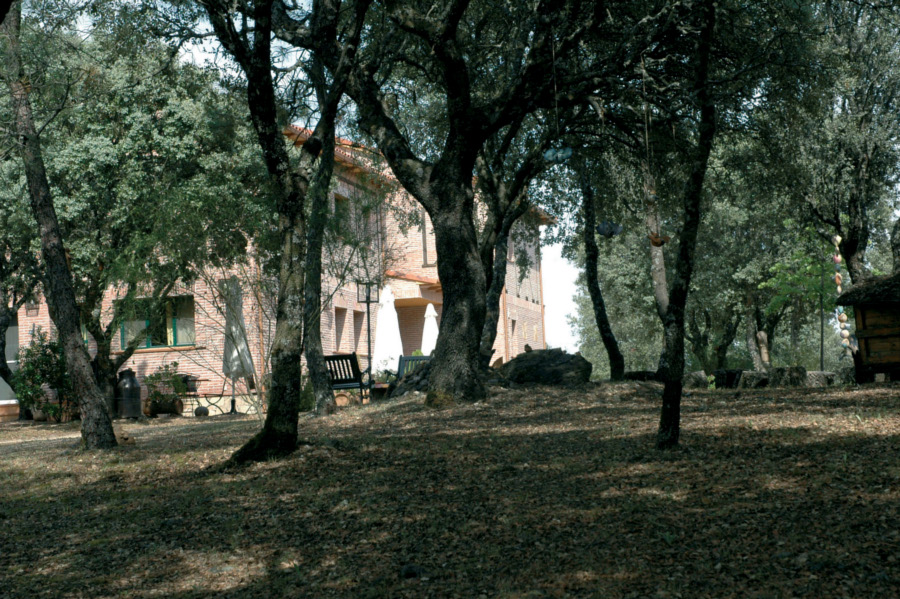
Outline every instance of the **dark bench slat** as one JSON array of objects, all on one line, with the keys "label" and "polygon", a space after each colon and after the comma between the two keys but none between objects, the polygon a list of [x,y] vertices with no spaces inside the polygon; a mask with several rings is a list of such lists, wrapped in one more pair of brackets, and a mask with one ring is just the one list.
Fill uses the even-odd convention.
[{"label": "dark bench slat", "polygon": [[324,357],[325,364],[328,371],[332,389],[337,390],[357,389],[364,395],[366,391],[366,387],[362,380],[362,373],[359,364],[358,358],[356,352],[348,355],[336,355]]}]

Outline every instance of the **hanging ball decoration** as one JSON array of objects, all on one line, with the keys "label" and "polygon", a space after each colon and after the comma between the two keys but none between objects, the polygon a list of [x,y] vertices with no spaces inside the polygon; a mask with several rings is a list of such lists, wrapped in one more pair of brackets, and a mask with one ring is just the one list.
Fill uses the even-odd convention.
[{"label": "hanging ball decoration", "polygon": [[842,339],[841,342],[841,346],[845,348],[849,348],[850,343],[848,339]]},{"label": "hanging ball decoration", "polygon": [[850,335],[850,333],[848,330],[844,329],[842,331],[841,329],[840,336],[844,339],[849,339]]},{"label": "hanging ball decoration", "polygon": [[834,235],[832,238],[832,242],[835,246],[839,246],[842,240],[842,237],[838,235]]},{"label": "hanging ball decoration", "polygon": [[843,322],[842,322],[840,323],[839,324],[839,328],[843,330],[843,329],[847,329],[849,325],[847,323]]},{"label": "hanging ball decoration", "polygon": [[839,312],[838,319],[841,323],[846,323],[848,319],[847,315],[844,313],[840,313]]},{"label": "hanging ball decoration", "polygon": [[843,306],[839,306],[838,305],[837,310],[839,314],[844,314],[844,310]]},{"label": "hanging ball decoration", "polygon": [[834,280],[836,284],[841,285],[842,281],[842,275],[839,273],[838,273],[834,275]]},{"label": "hanging ball decoration", "polygon": [[835,264],[841,264],[842,260],[842,258],[840,254],[836,254],[833,256],[833,260]]},{"label": "hanging ball decoration", "polygon": [[840,294],[842,293],[842,287],[841,285],[837,285],[837,293]]},{"label": "hanging ball decoration", "polygon": [[560,164],[564,162],[573,155],[573,149],[570,147],[563,147],[559,149],[552,148],[545,151],[543,155],[544,159],[548,162]]}]

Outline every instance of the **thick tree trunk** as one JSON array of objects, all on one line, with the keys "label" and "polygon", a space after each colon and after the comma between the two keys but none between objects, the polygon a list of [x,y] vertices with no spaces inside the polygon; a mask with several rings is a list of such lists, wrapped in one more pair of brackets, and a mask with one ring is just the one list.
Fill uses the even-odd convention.
[{"label": "thick tree trunk", "polygon": [[741,315],[735,311],[734,313],[733,320],[729,320],[719,343],[714,349],[715,355],[715,369],[722,369],[726,368],[727,354],[737,335],[741,320]]},{"label": "thick tree trunk", "polygon": [[303,274],[305,229],[299,214],[292,216],[280,215],[279,226],[282,240],[275,331],[271,352],[271,384],[269,388],[266,418],[262,429],[231,456],[226,466],[252,461],[258,461],[285,456],[294,451],[298,445],[298,421],[302,371],[301,367],[302,349],[303,295],[304,279]]},{"label": "thick tree trunk", "polygon": [[715,8],[713,0],[707,0],[704,7],[705,13],[698,46],[697,78],[695,87],[700,116],[698,143],[684,191],[685,218],[679,243],[675,275],[669,295],[669,304],[664,321],[666,352],[665,382],[662,407],[657,435],[657,448],[664,449],[677,446],[680,434],[680,408],[684,358],[685,307],[689,291],[700,219],[700,203],[705,176],[716,130],[716,112],[708,87],[709,65],[715,18]]},{"label": "thick tree trunk", "polygon": [[68,268],[58,222],[42,157],[40,139],[35,126],[29,96],[29,86],[20,61],[18,41],[22,4],[17,4],[9,13],[0,31],[6,45],[6,76],[11,95],[20,156],[23,160],[33,213],[38,224],[45,272],[46,296],[65,352],[68,372],[78,398],[82,420],[81,433],[84,446],[89,449],[116,447],[117,443],[103,397],[95,382],[90,365],[90,359],[82,341],[79,324],[79,314],[70,272]]},{"label": "thick tree trunk", "polygon": [[[477,401],[485,396],[485,390],[478,374],[480,340],[485,317],[485,275],[480,257],[472,215],[472,201],[464,199],[441,207],[440,211],[431,215],[435,230],[438,261],[438,274],[442,285],[444,304],[437,343],[429,381],[428,404],[443,405],[454,400]],[[450,181],[442,189],[454,189]]]},{"label": "thick tree trunk", "polygon": [[322,252],[325,229],[328,217],[328,195],[334,160],[334,128],[326,126],[317,170],[307,194],[310,202],[310,217],[307,235],[306,276],[304,295],[304,344],[308,371],[316,401],[316,412],[321,415],[333,413],[337,407],[325,364],[321,336],[321,322]]},{"label": "thick tree trunk", "polygon": [[5,293],[0,292],[0,358],[0,379],[4,380],[12,389],[13,385],[13,374],[6,361],[6,337],[7,331],[12,321],[12,317],[15,312],[11,309],[7,307],[9,300]]},{"label": "thick tree trunk", "polygon": [[896,273],[900,272],[900,218],[894,224],[891,235],[891,244],[893,263],[893,272]]},{"label": "thick tree trunk", "polygon": [[[280,126],[271,65],[271,46],[272,4],[265,2],[253,3],[253,43],[237,32],[227,5],[203,0],[203,4],[218,39],[240,65],[247,78],[247,92],[251,119],[269,176],[277,193],[276,208],[279,215],[280,261],[275,333],[271,351],[271,384],[268,397],[268,409],[262,430],[232,455],[226,466],[248,461],[259,461],[286,455],[296,450],[300,400],[306,227],[304,204],[309,178],[301,176],[293,167],[289,158]],[[306,143],[303,151],[313,158],[319,154],[322,144],[311,139]]]},{"label": "thick tree trunk", "polygon": [[594,315],[609,361],[612,382],[624,380],[625,366],[624,357],[620,350],[607,315],[598,277],[599,252],[595,236],[596,221],[593,190],[587,178],[587,174],[583,172],[581,176],[582,198],[582,209],[584,222],[583,233],[585,252],[585,273],[588,290],[591,298]]}]

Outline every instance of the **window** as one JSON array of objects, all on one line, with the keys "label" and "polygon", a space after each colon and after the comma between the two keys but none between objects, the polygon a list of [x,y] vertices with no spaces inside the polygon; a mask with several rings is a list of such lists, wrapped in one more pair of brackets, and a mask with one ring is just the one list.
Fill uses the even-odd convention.
[{"label": "window", "polygon": [[349,199],[339,195],[334,195],[334,210],[333,217],[338,233],[345,234],[349,229],[351,225],[351,204]]},{"label": "window", "polygon": [[344,342],[344,333],[347,314],[347,309],[341,308],[335,308],[334,312],[335,314],[334,328],[335,332],[335,345],[334,349],[335,353],[342,353]]},{"label": "window", "polygon": [[137,348],[185,346],[195,345],[194,312],[194,299],[190,296],[170,298],[154,308],[152,300],[137,300],[135,307],[135,317],[124,322],[121,329],[121,344],[123,348],[136,337],[141,338]]}]

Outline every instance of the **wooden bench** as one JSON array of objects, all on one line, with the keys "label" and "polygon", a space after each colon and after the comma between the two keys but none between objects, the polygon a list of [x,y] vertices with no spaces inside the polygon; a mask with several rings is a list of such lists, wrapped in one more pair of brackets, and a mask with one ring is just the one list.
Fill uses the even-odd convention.
[{"label": "wooden bench", "polygon": [[324,356],[325,365],[328,371],[332,389],[336,391],[345,390],[358,390],[362,398],[367,396],[367,387],[363,380],[363,374],[360,368],[357,355],[355,352],[351,354]]}]

